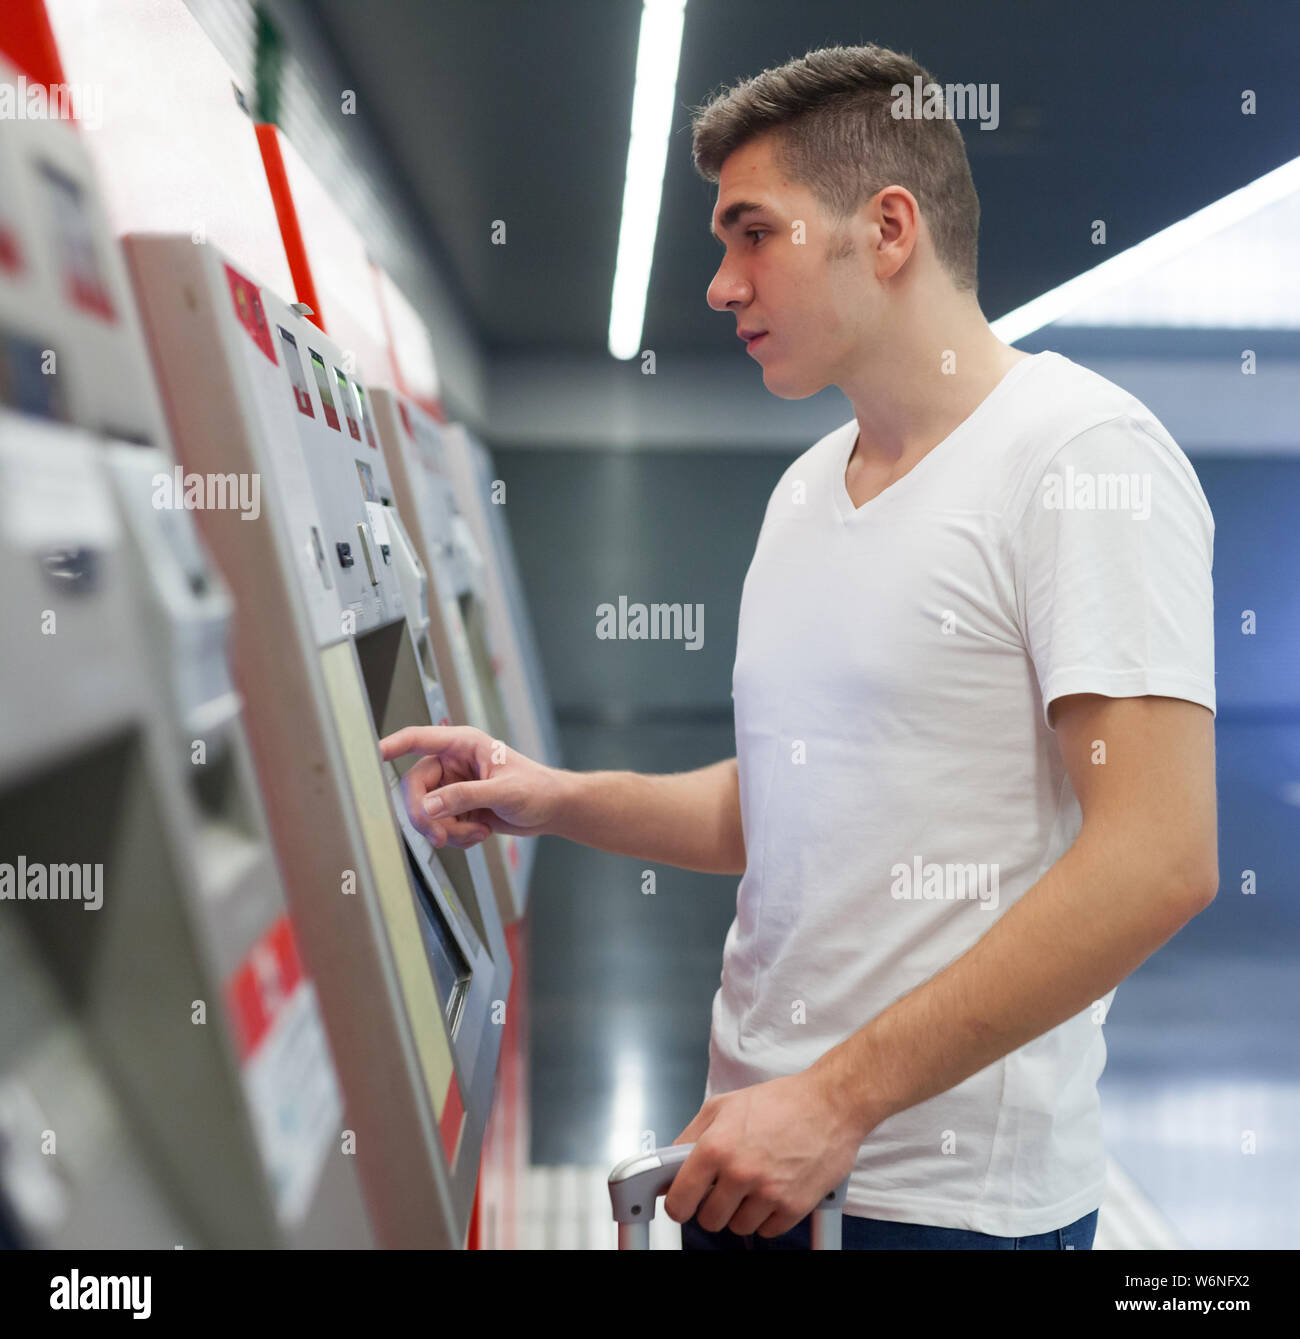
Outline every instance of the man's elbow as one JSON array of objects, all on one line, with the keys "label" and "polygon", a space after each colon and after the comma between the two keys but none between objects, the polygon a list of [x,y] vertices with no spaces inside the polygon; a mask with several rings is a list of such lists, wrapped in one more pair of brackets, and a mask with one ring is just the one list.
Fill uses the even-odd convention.
[{"label": "man's elbow", "polygon": [[1175,894],[1186,906],[1189,919],[1203,911],[1213,902],[1217,894],[1220,879],[1217,863],[1203,862],[1186,871],[1177,882]]}]

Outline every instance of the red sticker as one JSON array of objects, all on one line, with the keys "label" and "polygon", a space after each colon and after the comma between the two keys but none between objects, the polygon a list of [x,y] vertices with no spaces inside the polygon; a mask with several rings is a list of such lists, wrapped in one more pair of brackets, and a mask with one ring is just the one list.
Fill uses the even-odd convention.
[{"label": "red sticker", "polygon": [[288,915],[282,915],[252,947],[227,983],[226,991],[228,1007],[235,1030],[241,1063],[254,1053],[274,1021],[277,1014],[305,975]]},{"label": "red sticker", "polygon": [[68,278],[68,296],[73,303],[89,313],[110,322],[116,321],[116,314],[107,291],[96,277],[72,274]]},{"label": "red sticker", "polygon": [[257,345],[274,365],[278,365],[271,337],[270,330],[256,285],[226,264],[225,268],[237,317]]},{"label": "red sticker", "polygon": [[21,254],[15,234],[6,226],[0,223],[0,267],[10,272],[17,272],[22,266]]}]

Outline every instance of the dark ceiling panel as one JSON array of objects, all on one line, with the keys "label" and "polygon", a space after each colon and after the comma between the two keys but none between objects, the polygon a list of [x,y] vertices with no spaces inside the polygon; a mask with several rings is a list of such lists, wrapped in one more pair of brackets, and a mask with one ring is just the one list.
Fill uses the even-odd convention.
[{"label": "dark ceiling panel", "polygon": [[[354,73],[359,105],[388,146],[443,253],[456,270],[457,283],[488,348],[603,344],[617,241],[630,112],[629,72],[635,69],[640,6],[620,0],[371,0],[318,0],[314,5],[346,71]],[[493,224],[504,220],[506,244],[493,244]]]},{"label": "dark ceiling panel", "polygon": [[[1104,1],[1064,7],[1019,2],[867,4],[836,0],[690,0],[644,345],[665,352],[736,349],[733,319],[708,310],[703,293],[722,253],[706,235],[715,189],[696,178],[690,163],[689,109],[716,88],[821,45],[873,41],[908,51],[942,81],[999,84],[1001,127],[991,132],[963,126],[982,207],[980,301],[990,320],[1300,153],[1294,70],[1298,10],[1292,0],[1245,4]],[[490,350],[598,351],[604,348],[621,201],[640,10],[640,0],[317,0],[316,6],[375,128],[387,140]],[[1110,244],[1103,250],[1090,244],[1091,221],[1106,219]],[[1258,115],[1241,115],[1242,89],[1257,91]],[[490,242],[494,219],[507,223],[507,245]]]}]

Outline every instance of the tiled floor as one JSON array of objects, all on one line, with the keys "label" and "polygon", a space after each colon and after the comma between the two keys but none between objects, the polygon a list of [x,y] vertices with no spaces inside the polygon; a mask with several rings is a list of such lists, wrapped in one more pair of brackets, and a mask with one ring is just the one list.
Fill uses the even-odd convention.
[{"label": "tiled floor", "polygon": [[[1300,907],[1300,725],[1276,721],[1247,724],[1220,719],[1218,731],[1222,884],[1216,902],[1120,987],[1106,1027],[1110,1058],[1101,1085],[1107,1151],[1113,1163],[1097,1246],[1300,1247],[1295,1209],[1300,1183]],[[737,881],[660,868],[654,896],[641,893],[641,863],[546,838],[539,853],[532,917],[532,1211],[528,1227],[537,1242],[595,1247],[616,1242],[604,1180],[612,1164],[641,1146],[647,1131],[658,1145],[671,1142],[697,1111],[706,1077],[710,1002],[718,983],[723,939],[733,913]],[[734,752],[729,724],[697,722],[673,727],[568,729],[565,736],[566,764],[574,768],[631,767],[647,771],[687,770]],[[678,1229],[660,1215],[656,1246],[666,1247]],[[1254,870],[1257,892],[1241,893],[1242,870]]]}]

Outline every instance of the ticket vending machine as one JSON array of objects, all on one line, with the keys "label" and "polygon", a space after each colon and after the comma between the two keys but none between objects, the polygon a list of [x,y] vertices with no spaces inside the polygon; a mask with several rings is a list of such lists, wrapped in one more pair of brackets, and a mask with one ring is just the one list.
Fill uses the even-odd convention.
[{"label": "ticket vending machine", "polygon": [[154,479],[171,464],[120,255],[104,225],[90,170],[75,131],[55,121],[0,122],[0,546],[7,574],[0,600],[6,632],[0,689],[0,1220],[11,1243],[41,1246],[363,1246],[373,1244],[354,1159],[345,1155],[342,1097],[313,986],[289,920],[225,657],[229,602],[185,515],[150,505]]},{"label": "ticket vending machine", "polygon": [[[392,390],[376,387],[371,392],[377,428],[392,481],[397,508],[430,580],[429,619],[435,655],[447,671],[444,684],[452,720],[473,725],[509,746],[524,750],[519,732],[506,709],[496,667],[501,663],[490,641],[482,583],[483,560],[458,505],[448,472],[438,423],[411,400]],[[534,839],[499,835],[484,843],[502,920],[507,926],[524,915]]]},{"label": "ticket vending machine", "polygon": [[461,1245],[468,1225],[510,978],[510,964],[483,851],[435,850],[407,819],[398,768],[379,761],[378,737],[405,724],[434,724],[446,716],[438,664],[417,606],[422,572],[396,511],[365,392],[330,339],[214,249],[182,237],[137,235],[124,242],[180,462],[197,487],[226,475],[260,479],[260,520],[249,525],[231,508],[198,511],[203,533],[232,589],[235,602],[235,676],[247,704],[253,750],[306,959],[318,975],[322,1005],[357,1138],[357,1153],[380,1240],[387,1245]]}]

